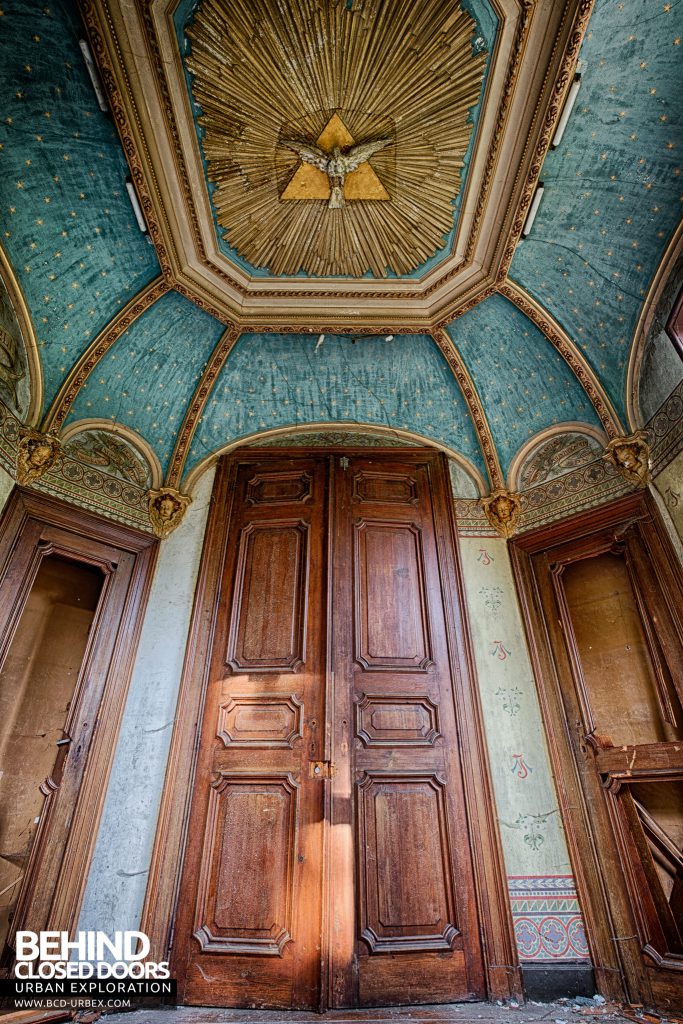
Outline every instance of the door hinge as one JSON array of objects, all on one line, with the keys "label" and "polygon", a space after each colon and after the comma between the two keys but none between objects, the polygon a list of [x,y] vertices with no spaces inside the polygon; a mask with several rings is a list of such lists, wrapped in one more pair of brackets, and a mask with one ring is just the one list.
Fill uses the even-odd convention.
[{"label": "door hinge", "polygon": [[340,460],[340,465],[343,470],[345,471],[347,470],[349,465],[349,461],[348,457],[344,456],[341,456],[339,462]]}]

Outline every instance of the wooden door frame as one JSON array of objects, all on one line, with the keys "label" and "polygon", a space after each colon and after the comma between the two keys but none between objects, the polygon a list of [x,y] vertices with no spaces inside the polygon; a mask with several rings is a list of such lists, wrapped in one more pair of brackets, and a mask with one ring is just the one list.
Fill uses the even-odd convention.
[{"label": "wooden door frame", "polygon": [[509,547],[538,694],[568,847],[587,935],[598,991],[607,998],[623,1002],[634,989],[647,993],[649,986],[639,948],[634,952],[623,938],[636,936],[638,931],[626,888],[618,886],[608,892],[603,858],[609,859],[618,878],[621,870],[616,841],[611,830],[608,808],[590,807],[572,746],[571,731],[562,699],[562,685],[574,685],[564,653],[554,654],[531,556],[552,551],[570,542],[583,542],[587,553],[604,548],[604,537],[635,525],[673,614],[669,596],[683,591],[683,572],[652,494],[640,491],[562,522],[547,525],[515,538]]},{"label": "wooden door frame", "polygon": [[163,960],[173,956],[174,920],[186,840],[189,804],[193,790],[197,748],[207,684],[216,608],[221,597],[220,588],[226,544],[232,514],[237,466],[240,461],[280,462],[299,457],[348,456],[375,457],[428,464],[435,517],[435,533],[440,565],[460,752],[475,882],[477,910],[483,941],[487,995],[489,999],[522,998],[522,985],[483,724],[466,609],[466,603],[446,456],[430,448],[265,448],[250,447],[235,450],[221,459],[216,473],[192,615],[147,890],[140,927],[151,939],[151,956]]},{"label": "wooden door frame", "polygon": [[0,646],[4,652],[12,639],[42,559],[53,553],[102,570],[104,582],[87,645],[66,726],[87,715],[88,721],[59,766],[57,780],[50,777],[44,790],[46,797],[15,910],[10,937],[18,927],[74,932],[94,847],[159,544],[151,535],[98,517],[51,497],[18,487],[13,490],[0,522],[0,581],[3,599],[0,605]]}]

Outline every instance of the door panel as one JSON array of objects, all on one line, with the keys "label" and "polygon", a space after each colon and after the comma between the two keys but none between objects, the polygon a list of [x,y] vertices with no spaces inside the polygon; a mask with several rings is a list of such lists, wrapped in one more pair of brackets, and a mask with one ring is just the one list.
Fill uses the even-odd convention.
[{"label": "door panel", "polygon": [[[335,660],[334,774],[332,805],[332,907],[344,906],[345,893],[357,887],[356,912],[334,913],[332,941],[332,1006],[347,1006],[483,998],[484,987],[473,893],[474,889],[459,761],[459,752],[428,465],[415,462],[408,469],[397,460],[356,457],[336,469]],[[355,851],[356,865],[352,866],[348,850]]]},{"label": "door panel", "polygon": [[177,926],[182,999],[191,1004],[318,1008],[321,984],[321,921],[325,789],[309,767],[323,759],[327,642],[324,616],[326,577],[325,559],[327,468],[325,460],[305,460],[277,465],[253,463],[239,465],[234,483],[235,509],[228,536],[204,714]]},{"label": "door panel", "polygon": [[483,974],[431,493],[434,455],[402,463],[385,455],[340,459],[325,455],[268,462],[234,460],[234,503],[217,612],[176,930],[179,991],[185,1002],[214,1005],[309,1008],[436,1002],[485,997]]},{"label": "door panel", "polygon": [[298,803],[299,787],[291,774],[249,775],[220,771],[212,781],[203,847],[204,851],[194,931],[202,950],[248,954],[280,956],[285,946],[293,938],[294,854],[299,813]]}]

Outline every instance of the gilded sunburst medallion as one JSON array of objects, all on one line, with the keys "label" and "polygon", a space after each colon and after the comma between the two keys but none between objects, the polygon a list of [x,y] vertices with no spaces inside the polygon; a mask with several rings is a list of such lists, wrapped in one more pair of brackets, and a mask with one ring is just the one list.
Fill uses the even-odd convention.
[{"label": "gilded sunburst medallion", "polygon": [[272,0],[246,5],[237,0],[203,0],[188,31],[192,49],[187,64],[193,76],[193,94],[201,109],[202,143],[216,217],[226,240],[248,263],[278,275],[351,276],[409,274],[442,248],[453,225],[453,203],[461,186],[461,174],[472,129],[470,110],[479,101],[486,60],[472,17],[454,0],[289,0],[285,5]]}]

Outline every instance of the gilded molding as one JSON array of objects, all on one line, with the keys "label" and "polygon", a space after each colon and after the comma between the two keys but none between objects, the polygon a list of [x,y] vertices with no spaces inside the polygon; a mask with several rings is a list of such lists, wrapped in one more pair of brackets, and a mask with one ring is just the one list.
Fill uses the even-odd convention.
[{"label": "gilded molding", "polygon": [[[465,254],[465,260],[469,262],[472,258],[479,234],[488,196],[497,166],[498,149],[506,127],[508,112],[518,76],[522,55],[530,25],[531,17],[535,4],[535,0],[522,0],[522,9],[513,47],[513,55],[510,62],[499,106],[498,115],[492,138]],[[438,284],[443,284],[443,278]]]},{"label": "gilded molding", "polygon": [[[565,49],[560,70],[555,80],[550,101],[545,114],[541,131],[535,145],[533,155],[517,210],[498,272],[498,283],[504,283],[508,273],[537,185],[543,163],[552,140],[556,125],[562,110],[565,97],[573,79],[581,45],[596,0],[581,0],[574,15],[573,22]],[[541,95],[545,96],[545,81]],[[538,109],[533,116],[535,124]],[[559,43],[557,38],[553,52]],[[524,158],[521,159],[520,168],[524,163]]]},{"label": "gilded molding", "polygon": [[[460,313],[485,298],[497,269],[490,261],[497,261],[507,238],[503,233],[485,254],[477,255],[483,243],[486,214],[496,206],[495,224],[508,224],[520,186],[521,174],[511,183],[507,199],[498,186],[497,170],[509,140],[537,133],[537,113],[528,116],[519,100],[520,81],[530,79],[530,44],[539,44],[539,60],[553,62],[568,33],[564,28],[580,0],[570,0],[562,14],[552,17],[552,36],[544,32],[535,0],[503,0],[494,4],[502,27],[515,20],[514,31],[496,40],[490,81],[496,80],[495,90],[487,83],[486,116],[477,132],[485,138],[485,145],[473,161],[463,195],[473,212],[444,267],[435,268],[421,281],[403,281],[397,288],[339,285],[321,287],[299,286],[294,277],[280,287],[251,278],[237,266],[226,270],[225,260],[209,241],[206,198],[196,207],[190,182],[196,159],[186,166],[185,121],[176,121],[177,90],[185,87],[174,35],[169,26],[169,3],[150,4],[137,0],[130,7],[117,0],[79,0],[97,59],[102,64],[103,78],[164,276],[173,281],[178,290],[224,321],[265,318],[255,307],[278,307],[296,301],[298,322],[308,325],[310,312],[301,301],[343,303],[360,301],[386,304],[398,299],[408,308],[412,300],[424,306],[424,326],[432,327],[449,307]],[[173,155],[171,176],[167,181],[159,164],[159,146],[144,141],[150,117],[155,125],[152,129]],[[129,79],[126,62],[134,62],[132,39],[143,37],[145,50]],[[533,111],[543,108],[550,75],[546,73],[542,89],[533,86]],[[175,203],[180,194],[184,234],[164,204]],[[153,85],[154,109],[143,102],[141,90]],[[472,281],[474,269],[486,267],[483,280]],[[393,316],[395,324],[406,314],[400,307]],[[458,297],[467,304],[458,310]]]},{"label": "gilded molding", "polygon": [[16,481],[21,485],[27,485],[39,479],[46,473],[55,466],[62,456],[60,439],[53,434],[45,433],[28,428],[24,428],[21,432],[17,449],[16,472]]},{"label": "gilded molding", "polygon": [[0,245],[0,275],[4,283],[18,321],[25,347],[30,381],[30,398],[26,421],[28,426],[34,427],[38,425],[43,403],[43,382],[42,367],[34,328],[29,309],[11,263],[2,245]]},{"label": "gilded molding", "polygon": [[153,531],[158,538],[162,540],[167,538],[181,523],[187,509],[192,501],[191,497],[183,494],[173,487],[166,486],[159,489],[150,489],[148,493],[149,505],[148,503],[149,516]]},{"label": "gilded molding", "polygon": [[[125,80],[128,96],[132,95],[106,0],[78,0],[80,12],[85,26],[90,45],[98,66],[103,86],[107,95],[113,117],[131,173],[132,178],[143,210],[150,235],[153,241],[163,276],[170,283],[174,278],[170,256],[163,237],[138,151],[138,146],[123,98],[118,86],[113,62],[103,37],[103,33],[116,49],[118,70]],[[142,147],[146,150],[140,123],[136,111],[135,116],[138,138]],[[134,110],[136,105],[131,101]]]},{"label": "gilded molding", "polygon": [[653,321],[659,300],[677,261],[683,251],[683,220],[681,220],[671,239],[661,260],[653,275],[647,294],[641,307],[630,350],[627,372],[626,397],[626,409],[630,428],[634,429],[644,426],[639,397],[641,367],[649,332]]},{"label": "gilded molding", "polygon": [[437,329],[432,332],[432,336],[451,368],[458,383],[473,421],[484,457],[490,481],[494,488],[504,488],[504,478],[493,438],[481,400],[473,381],[455,344],[446,331],[442,329]]},{"label": "gilded molding", "polygon": [[481,505],[490,524],[502,538],[509,539],[517,530],[521,513],[521,505],[520,496],[500,486],[492,491],[490,495],[481,500]]},{"label": "gilded molding", "polygon": [[623,431],[623,426],[612,404],[593,370],[574,342],[544,307],[520,286],[508,278],[499,288],[500,293],[511,302],[533,322],[564,359],[584,389],[609,439],[619,436]]},{"label": "gilded molding", "polygon": [[214,384],[225,362],[243,331],[233,324],[219,339],[210,357],[198,383],[191,401],[186,411],[166,473],[166,486],[172,488],[177,486],[181,479],[185,461],[198,422],[202,415]]},{"label": "gilded molding", "polygon": [[613,438],[606,447],[603,458],[614,466],[620,474],[632,487],[641,488],[647,487],[651,479],[650,468],[651,457],[650,436],[648,431],[641,429],[628,436]]},{"label": "gilded molding", "polygon": [[166,280],[157,278],[148,285],[119,312],[93,341],[73,366],[43,420],[42,430],[56,432],[60,431],[80,390],[96,366],[113,345],[132,324],[160,298],[170,290],[170,286]]}]

